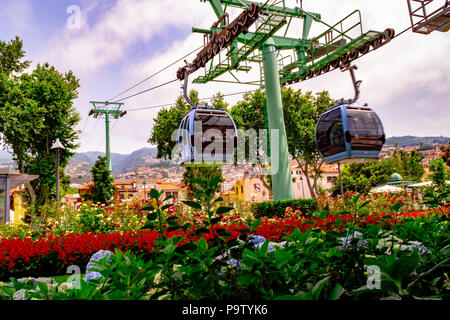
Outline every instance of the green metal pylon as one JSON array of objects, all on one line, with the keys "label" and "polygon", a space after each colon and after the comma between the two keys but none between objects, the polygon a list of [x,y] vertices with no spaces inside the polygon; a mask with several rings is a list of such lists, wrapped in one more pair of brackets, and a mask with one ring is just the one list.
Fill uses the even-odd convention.
[{"label": "green metal pylon", "polygon": [[274,200],[290,199],[294,198],[288,148],[283,113],[281,93],[281,89],[278,72],[277,61],[277,52],[273,40],[270,39],[264,43],[262,50],[263,56],[264,73],[266,92],[267,107],[269,130],[278,130],[279,134],[279,141],[273,141],[271,136],[270,146],[273,146],[278,143],[278,168],[273,168],[274,164],[273,160],[274,152],[271,153],[271,167],[276,171],[272,173],[272,183]]},{"label": "green metal pylon", "polygon": [[94,118],[98,118],[98,116],[103,114],[105,116],[106,144],[105,153],[107,160],[107,165],[108,169],[112,171],[111,159],[110,150],[110,124],[109,126],[110,121],[109,117],[110,115],[117,119],[125,115],[127,111],[121,111],[120,109],[123,103],[111,102],[104,102],[93,101],[89,102],[95,107],[89,112],[89,116],[93,114]]}]

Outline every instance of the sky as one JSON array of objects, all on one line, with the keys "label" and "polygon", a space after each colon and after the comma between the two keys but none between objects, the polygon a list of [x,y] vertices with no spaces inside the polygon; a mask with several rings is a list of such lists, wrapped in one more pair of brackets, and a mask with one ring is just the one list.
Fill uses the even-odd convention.
[{"label": "sky", "polygon": [[[48,62],[64,74],[71,70],[80,81],[79,97],[73,103],[82,118],[77,128],[82,131],[78,152],[105,151],[105,121],[87,116],[92,107],[89,101],[110,101],[115,96],[177,60],[203,44],[203,35],[192,32],[192,27],[209,28],[216,19],[210,4],[197,0],[0,0],[0,40],[7,41],[18,35],[23,41],[27,59],[33,61],[30,70],[40,63]],[[417,34],[409,30],[384,46],[356,60],[356,78],[362,81],[359,103],[369,103],[381,119],[387,136],[415,135],[420,136],[450,136],[450,32],[434,32],[428,35]],[[411,25],[406,1],[400,0],[302,0],[303,10],[321,14],[322,21],[332,25],[357,9],[361,13],[363,33],[370,30],[382,31],[389,27],[399,33]],[[111,152],[125,154],[151,145],[147,142],[159,107],[136,111],[130,111],[122,118],[111,122]],[[318,92],[326,89],[334,99],[352,98],[354,94],[349,73],[335,70],[318,77],[291,85],[296,90]],[[182,92],[180,81],[171,84],[124,101],[123,110],[143,108],[173,103]],[[212,82],[205,84],[190,84],[190,88],[199,91],[200,97],[209,97],[218,92],[225,94],[257,89],[252,85]],[[181,61],[122,96],[126,96],[175,79],[177,69],[185,64]],[[234,73],[242,82],[259,79],[259,65],[253,63],[251,71]],[[297,38],[301,37],[300,21],[292,23],[286,35]],[[325,24],[314,23],[309,36],[314,37],[326,30]],[[232,105],[239,101],[243,96],[238,95],[225,98]],[[285,0],[286,6],[292,7],[301,5],[295,0]],[[230,9],[231,20],[239,14],[239,9]],[[280,57],[290,56],[291,52],[280,52]],[[204,70],[198,70],[191,79],[201,75]],[[219,79],[232,80],[231,75],[224,75]],[[192,62],[196,55],[191,55],[185,59]],[[435,0],[435,5],[441,4],[444,0]]]}]

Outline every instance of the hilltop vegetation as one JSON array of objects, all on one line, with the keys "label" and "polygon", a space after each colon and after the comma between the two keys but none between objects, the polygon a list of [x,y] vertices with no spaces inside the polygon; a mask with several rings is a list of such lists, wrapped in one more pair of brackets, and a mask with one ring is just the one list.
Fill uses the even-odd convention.
[{"label": "hilltop vegetation", "polygon": [[387,138],[386,141],[385,145],[389,146],[393,146],[397,142],[399,147],[427,145],[440,144],[444,145],[448,144],[449,138],[450,137],[445,137],[441,136],[437,137],[423,137],[411,136],[407,135],[409,136],[405,136],[391,137]]}]

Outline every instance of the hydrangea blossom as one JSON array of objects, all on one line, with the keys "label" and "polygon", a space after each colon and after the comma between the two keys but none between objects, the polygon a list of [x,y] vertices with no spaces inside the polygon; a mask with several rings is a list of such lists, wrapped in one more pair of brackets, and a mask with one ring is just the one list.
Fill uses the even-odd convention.
[{"label": "hydrangea blossom", "polygon": [[[339,247],[339,250],[344,250],[342,249],[352,246],[351,241],[354,239],[362,238],[363,236],[363,234],[357,231],[355,231],[352,235],[348,235],[348,237],[341,237],[339,240],[341,244]],[[362,247],[367,245],[367,240],[365,239],[360,239],[362,240],[358,240],[357,245],[358,248]]]},{"label": "hydrangea blossom", "polygon": [[248,238],[249,242],[254,244],[255,245],[261,244],[265,243],[266,240],[267,239],[262,236],[256,234],[252,234],[248,236]]},{"label": "hydrangea blossom", "polygon": [[85,281],[94,280],[101,278],[102,276],[99,272],[95,271],[90,271],[98,267],[96,263],[94,262],[97,262],[101,260],[107,256],[108,258],[108,263],[111,263],[111,255],[115,255],[110,251],[106,250],[101,250],[92,255],[92,256],[86,268],[86,275],[84,279]]},{"label": "hydrangea blossom", "polygon": [[419,254],[421,255],[425,253],[431,254],[431,252],[429,249],[422,245],[422,243],[418,241],[409,241],[408,244],[404,245],[401,245],[400,249],[403,250],[408,250],[413,251],[414,248],[418,248],[419,250]]}]

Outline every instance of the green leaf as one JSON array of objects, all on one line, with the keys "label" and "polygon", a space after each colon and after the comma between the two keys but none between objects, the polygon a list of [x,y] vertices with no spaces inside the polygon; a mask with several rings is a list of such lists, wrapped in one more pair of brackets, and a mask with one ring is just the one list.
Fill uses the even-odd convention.
[{"label": "green leaf", "polygon": [[346,290],[339,284],[337,284],[331,292],[328,298],[330,300],[338,300],[341,296]]},{"label": "green leaf", "polygon": [[196,202],[192,201],[182,201],[183,203],[192,208],[197,210],[201,210],[202,208],[200,204]]},{"label": "green leaf", "polygon": [[159,199],[159,198],[161,195],[160,191],[159,193],[158,190],[154,189],[151,189],[150,194],[150,196],[154,199]]},{"label": "green leaf", "polygon": [[171,195],[167,196],[163,201],[164,202],[173,198],[173,196]]},{"label": "green leaf", "polygon": [[213,177],[208,183],[208,187],[212,188],[216,186],[220,181],[222,177],[220,176],[222,175],[217,175]]},{"label": "green leaf", "polygon": [[156,219],[158,216],[159,215],[155,212],[153,212],[148,214],[147,215],[147,219],[148,221],[152,221]]},{"label": "green leaf", "polygon": [[205,239],[204,238],[200,238],[196,244],[196,245],[204,251],[207,251],[208,247],[208,245]]},{"label": "green leaf", "polygon": [[398,202],[392,206],[391,207],[392,210],[396,212],[398,212],[403,206],[403,204],[399,202]]},{"label": "green leaf", "polygon": [[317,282],[312,289],[312,293],[313,297],[314,300],[318,300],[319,297],[322,290],[330,278],[330,276],[327,277]]},{"label": "green leaf", "polygon": [[192,184],[197,184],[201,186],[204,184],[203,180],[202,180],[198,178],[191,178],[190,181]]},{"label": "green leaf", "polygon": [[211,219],[211,224],[214,225],[221,221],[222,219],[220,217],[216,217]]},{"label": "green leaf", "polygon": [[170,207],[174,205],[172,204],[168,204],[161,207],[162,212],[163,211],[164,211]]},{"label": "green leaf", "polygon": [[220,197],[216,199],[216,201],[215,199],[213,203],[221,202],[225,200],[221,197]]},{"label": "green leaf", "polygon": [[226,213],[234,209],[233,207],[219,207],[216,211],[216,213],[217,215]]}]

